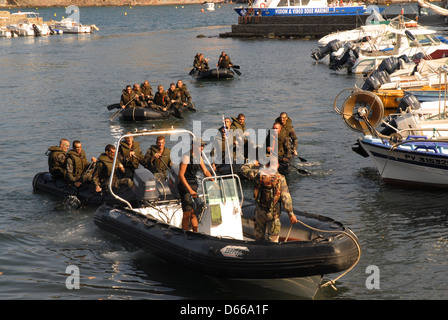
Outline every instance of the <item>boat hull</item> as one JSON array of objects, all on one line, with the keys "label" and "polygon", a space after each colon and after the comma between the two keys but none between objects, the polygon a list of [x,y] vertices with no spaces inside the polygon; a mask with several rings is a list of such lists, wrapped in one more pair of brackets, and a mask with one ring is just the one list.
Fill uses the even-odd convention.
[{"label": "boat hull", "polygon": [[[448,143],[429,143],[422,142],[418,149],[411,147],[406,148],[402,147],[391,149],[390,145],[381,143],[378,139],[363,138],[359,140],[360,145],[367,153],[372,160],[380,174],[382,179],[385,183],[407,185],[441,187],[448,188],[448,152],[444,151],[440,152],[440,148],[444,149],[448,148]],[[423,147],[428,145],[428,148]]]},{"label": "boat hull", "polygon": [[[266,8],[260,8],[261,16],[322,16],[340,16],[361,15],[366,12],[366,8],[363,6],[348,6],[344,7],[300,7],[302,8],[294,7],[288,7]],[[242,8],[235,8],[234,10],[240,15]],[[258,8],[254,8],[255,10]]]},{"label": "boat hull", "polygon": [[[80,202],[73,202],[73,204],[81,206],[98,206],[104,203],[120,203],[109,193],[97,193],[95,190],[93,185],[88,185],[78,188],[72,185],[69,185],[62,180],[54,179],[49,172],[41,172],[36,174],[32,183],[34,191],[42,191],[68,200],[71,197],[76,197]],[[132,202],[136,200],[136,194],[130,189],[129,189],[118,192],[119,195]]]},{"label": "boat hull", "polygon": [[[103,205],[95,212],[94,221],[97,226],[142,249],[163,259],[212,276],[235,279],[278,279],[322,275],[346,270],[357,262],[359,255],[358,247],[353,239],[343,234],[336,235],[329,240],[292,241],[277,243],[240,240],[209,236],[205,234],[186,231],[132,211]],[[337,233],[337,229],[349,231],[331,219],[309,215],[297,217],[311,224],[317,225]],[[243,207],[244,227],[246,234],[253,233],[253,220],[254,204]],[[302,232],[304,237],[309,234],[309,230]],[[290,227],[285,223],[286,228]]]},{"label": "boat hull", "polygon": [[219,69],[211,69],[204,72],[196,73],[192,74],[194,78],[200,80],[220,80],[220,79],[224,80],[228,79],[232,79],[235,77],[235,73],[232,70],[228,69],[221,69],[217,68]]},{"label": "boat hull", "polygon": [[124,110],[123,110],[121,114],[120,119],[124,121],[130,121],[134,122],[139,121],[158,120],[178,117],[179,118],[190,109],[188,108],[180,108],[175,111],[174,108],[171,108],[167,111],[156,110],[151,108],[129,108]]}]

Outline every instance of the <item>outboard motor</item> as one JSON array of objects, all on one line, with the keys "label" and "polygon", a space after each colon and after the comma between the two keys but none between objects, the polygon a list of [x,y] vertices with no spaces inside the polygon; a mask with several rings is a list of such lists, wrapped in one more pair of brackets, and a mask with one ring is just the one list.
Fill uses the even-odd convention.
[{"label": "outboard motor", "polygon": [[36,25],[37,24],[33,24],[32,26],[34,33],[36,37],[41,36],[41,33],[39,29]]},{"label": "outboard motor", "polygon": [[390,75],[385,71],[380,71],[376,70],[366,79],[361,89],[367,91],[372,91],[376,90],[381,87],[381,85],[385,83],[390,82]]},{"label": "outboard motor", "polygon": [[412,58],[412,59],[415,63],[419,63],[421,59],[423,59],[425,57],[424,53],[420,52],[416,53]]},{"label": "outboard motor", "polygon": [[408,108],[410,108],[410,110],[417,110],[421,108],[420,102],[419,101],[413,94],[409,93],[405,93],[404,97],[401,99],[398,107],[398,111],[401,112],[407,112]]},{"label": "outboard motor", "polygon": [[394,56],[393,56],[386,59],[384,59],[378,67],[377,70],[380,71],[386,71],[389,75],[400,69],[401,66],[398,58]]},{"label": "outboard motor", "polygon": [[335,52],[340,48],[342,47],[342,43],[338,40],[337,39],[331,41],[324,47],[315,51],[311,54],[312,58],[318,61],[325,57],[327,55],[333,52]]},{"label": "outboard motor", "polygon": [[134,173],[134,177],[133,180],[134,184],[133,189],[136,195],[138,200],[147,202],[156,201],[158,198],[158,193],[156,187],[156,179],[154,175],[148,170],[144,168],[137,168]]},{"label": "outboard motor", "polygon": [[352,66],[354,62],[351,54],[352,50],[352,48],[351,50],[352,44],[350,43],[346,43],[343,48],[343,50],[341,54],[337,55],[331,55],[330,62],[329,66],[331,70],[340,70],[344,67],[350,67]]}]

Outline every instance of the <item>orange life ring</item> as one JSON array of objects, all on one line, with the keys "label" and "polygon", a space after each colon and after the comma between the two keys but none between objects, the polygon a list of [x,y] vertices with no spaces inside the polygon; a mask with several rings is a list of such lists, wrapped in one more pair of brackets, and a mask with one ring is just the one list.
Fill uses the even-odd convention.
[{"label": "orange life ring", "polygon": [[261,3],[260,6],[262,8],[266,7],[265,6],[265,3]]}]

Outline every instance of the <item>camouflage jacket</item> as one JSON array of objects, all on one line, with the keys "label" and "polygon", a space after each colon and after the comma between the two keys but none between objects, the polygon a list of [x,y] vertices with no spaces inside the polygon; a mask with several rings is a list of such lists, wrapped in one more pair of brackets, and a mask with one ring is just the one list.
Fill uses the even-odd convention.
[{"label": "camouflage jacket", "polygon": [[[288,215],[293,215],[293,210],[292,201],[287,184],[285,177],[276,171],[274,174],[278,176],[280,192],[280,201]],[[241,172],[243,176],[257,184],[256,188],[260,188],[260,182],[261,180],[259,176],[263,174],[263,170],[268,170],[264,169],[253,168],[255,164],[245,163],[241,168]],[[271,207],[271,210],[277,211],[277,214],[280,214],[280,206],[275,205]],[[257,203],[258,206],[258,200]]]},{"label": "camouflage jacket", "polygon": [[158,159],[153,156],[157,153],[159,153],[158,145],[152,145],[147,151],[144,157],[143,162],[148,169],[153,173],[159,173],[166,174],[167,169],[171,167],[172,163],[170,155],[171,152],[169,148],[165,147],[161,157]]}]

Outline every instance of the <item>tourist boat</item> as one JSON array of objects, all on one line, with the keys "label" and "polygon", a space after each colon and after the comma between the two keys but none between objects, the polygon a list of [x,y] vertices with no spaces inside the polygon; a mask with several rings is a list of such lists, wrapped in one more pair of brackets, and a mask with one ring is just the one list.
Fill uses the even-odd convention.
[{"label": "tourist boat", "polygon": [[[418,26],[401,29],[389,28],[388,32],[375,42],[375,45],[382,49],[378,50],[375,48],[363,48],[353,43],[347,43],[336,52],[332,53],[329,66],[331,70],[360,74],[368,74],[373,70],[385,59],[392,57],[405,57],[419,59],[438,59],[443,58],[448,55],[448,44],[441,42],[435,35],[437,31],[423,27]],[[392,48],[384,49],[390,43],[392,39],[394,44]],[[410,68],[413,68],[411,63]]]},{"label": "tourist boat", "polygon": [[[340,4],[339,1],[335,1],[330,4],[328,4],[327,0],[299,0],[295,1],[285,0],[255,0],[253,4],[250,8],[245,8],[245,10],[251,10],[249,9],[257,10],[261,16],[345,16],[352,15],[354,16],[366,14],[372,12],[364,5],[360,5],[356,4],[352,5],[348,3]],[[240,16],[241,14],[242,6],[234,9]]]},{"label": "tourist boat", "polygon": [[[112,193],[123,204],[113,206],[105,204],[97,209],[94,216],[94,222],[98,227],[115,235],[119,238],[169,262],[215,277],[268,283],[272,286],[281,282],[287,282],[297,290],[300,285],[298,281],[304,277],[313,277],[321,279],[322,275],[349,271],[359,261],[360,251],[358,240],[351,230],[333,219],[303,212],[294,211],[299,222],[292,226],[285,214],[279,243],[255,241],[253,232],[254,202],[245,202],[240,181],[236,174],[216,175],[202,179],[196,200],[194,209],[199,221],[199,232],[183,230],[181,226],[183,213],[180,200],[177,195],[177,179],[174,172],[169,171],[169,188],[158,191],[154,188],[154,181],[137,168],[136,173],[138,178],[134,177],[135,188],[139,197],[137,206],[116,194]],[[139,132],[125,135],[119,138],[117,145],[126,137],[131,136],[140,139],[144,136],[171,135],[187,135],[193,139],[193,132],[181,129]],[[204,162],[210,167],[208,159],[204,154]],[[189,151],[190,142],[186,143]]]},{"label": "tourist boat", "polygon": [[91,26],[83,25],[79,22],[72,18],[65,18],[60,21],[54,23],[54,25],[53,29],[60,30],[64,33],[73,34],[79,34],[92,33],[95,28],[96,30],[96,26]]},{"label": "tourist boat", "polygon": [[233,79],[235,76],[235,72],[230,69],[214,68],[203,72],[196,70],[195,72],[194,68],[190,74],[194,79],[201,80],[222,80]]}]

